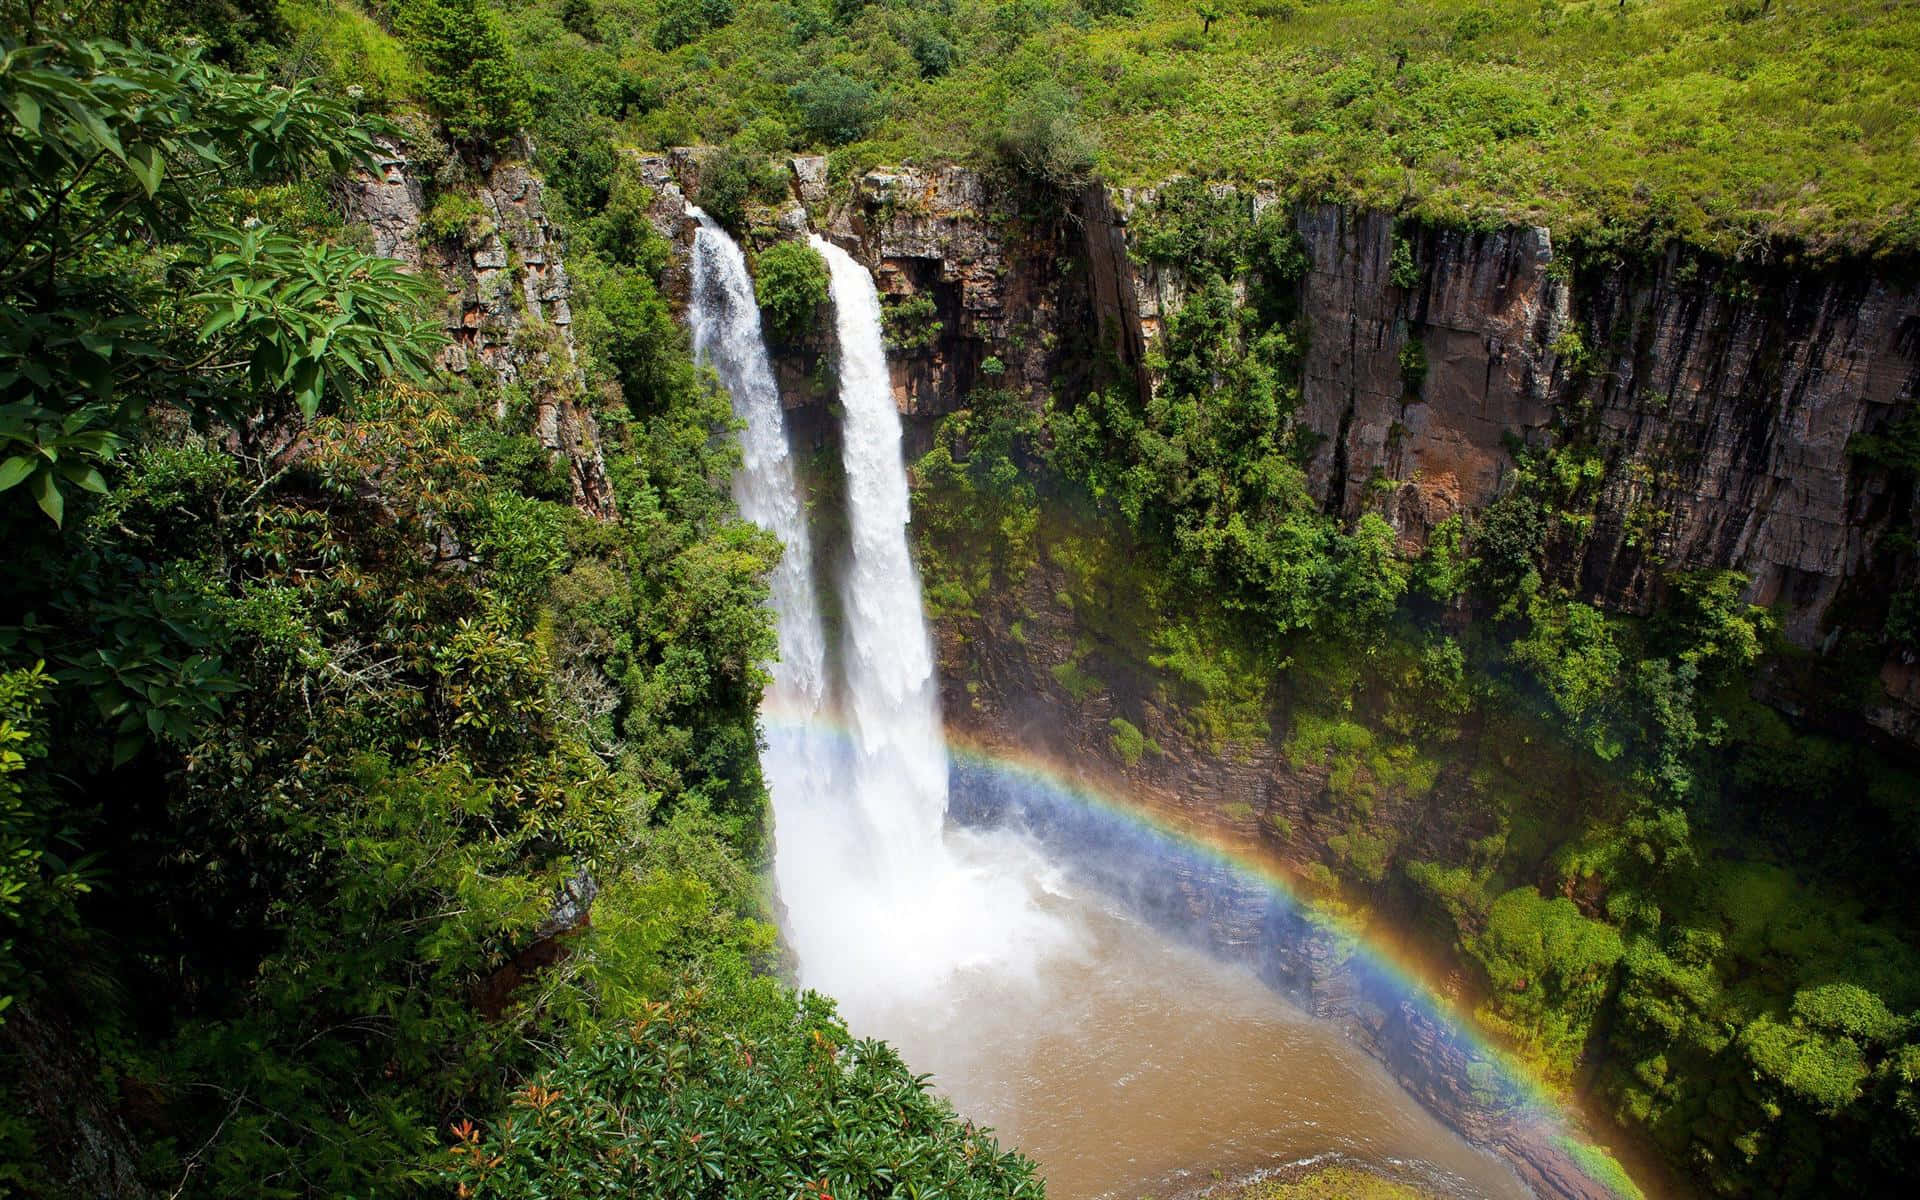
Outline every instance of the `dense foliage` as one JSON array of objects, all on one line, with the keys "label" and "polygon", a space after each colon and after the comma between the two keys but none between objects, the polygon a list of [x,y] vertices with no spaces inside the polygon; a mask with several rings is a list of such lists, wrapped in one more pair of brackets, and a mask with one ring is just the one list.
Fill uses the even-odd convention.
[{"label": "dense foliage", "polygon": [[775,345],[795,343],[814,329],[819,311],[828,299],[829,278],[825,261],[809,246],[797,240],[780,241],[758,255],[755,265],[754,293],[762,313],[766,335]]},{"label": "dense foliage", "polygon": [[565,140],[584,106],[642,148],[735,142],[757,152],[836,147],[842,165],[950,158],[1006,162],[1047,182],[1070,185],[1097,169],[1115,182],[1155,184],[1178,172],[1270,180],[1301,199],[1344,198],[1440,221],[1550,223],[1559,238],[1650,243],[1668,232],[1730,254],[1768,253],[1774,239],[1796,238],[1819,250],[1920,248],[1920,163],[1915,138],[1920,84],[1906,67],[1920,52],[1920,19],[1910,6],[1874,0],[1416,0],[1390,4],[1375,0],[1084,0],[831,3],[825,0],[544,0],[502,7],[522,58],[553,102],[535,105],[549,141]]},{"label": "dense foliage", "polygon": [[606,1037],[539,1076],[514,1096],[515,1113],[492,1134],[463,1124],[457,1130],[455,1175],[464,1194],[475,1198],[585,1195],[737,1198],[942,1196],[970,1200],[1041,1196],[1031,1163],[1000,1150],[980,1130],[953,1121],[950,1107],[930,1096],[926,1077],[914,1077],[885,1043],[849,1040],[844,1028],[815,1001],[771,1007],[749,1028],[707,1012],[704,996],[651,1006],[624,1037]]},{"label": "dense foliage", "polygon": [[[0,537],[11,550],[0,592],[0,1057],[10,1081],[0,1115],[0,1181],[27,1194],[318,1195],[578,1195],[576,1167],[606,1184],[605,1149],[663,1188],[697,1178],[843,1186],[919,1155],[936,1187],[1038,1192],[1029,1167],[955,1119],[883,1046],[852,1045],[826,1005],[780,986],[761,875],[766,827],[755,714],[773,641],[763,586],[779,548],[732,510],[730,405],[696,368],[656,284],[665,252],[642,218],[649,196],[617,164],[571,217],[576,359],[559,331],[516,309],[516,376],[439,358],[442,286],[368,253],[334,208],[330,180],[372,163],[376,135],[403,136],[427,196],[426,249],[465,256],[496,234],[473,186],[524,117],[520,79],[486,7],[446,0],[394,14],[295,2],[257,30],[227,7],[108,6],[90,22],[14,23],[0,53]],[[686,1143],[568,1135],[573,1161],[534,1147],[535,1117],[558,1117],[556,1085],[590,1118],[637,1097],[688,1123]],[[587,411],[614,511],[578,500],[578,464],[540,439],[540,406]],[[719,1126],[702,1149],[705,1114],[749,1086],[762,1126]],[[470,1179],[482,1143],[513,1166]],[[668,1077],[685,1067],[705,1090],[690,1095]],[[184,44],[223,46],[223,66]]]},{"label": "dense foliage", "polygon": [[[1306,263],[1284,224],[1256,221],[1244,196],[1182,182],[1134,215],[1132,233],[1144,256],[1182,267],[1187,291],[1156,340],[1151,395],[1123,376],[1055,397],[1043,415],[991,392],[944,420],[915,472],[919,550],[931,604],[971,662],[976,638],[1028,659],[1110,744],[1114,769],[1156,774],[1164,756],[1278,754],[1317,794],[1304,814],[1268,799],[1227,806],[1223,819],[1261,824],[1327,906],[1364,906],[1421,928],[1460,965],[1477,1022],[1553,1081],[1590,1077],[1615,1113],[1717,1192],[1814,1195],[1837,1179],[1862,1192],[1891,1188],[1920,1142],[1912,1076],[1920,1031],[1919,915],[1902,884],[1920,852],[1920,782],[1866,747],[1791,721],[1747,695],[1754,672],[1806,670],[1733,572],[1668,570],[1651,618],[1611,614],[1578,594],[1573,574],[1609,469],[1577,410],[1554,428],[1551,449],[1520,449],[1503,495],[1485,512],[1449,517],[1416,556],[1402,549],[1370,489],[1350,521],[1330,517],[1306,490],[1309,438],[1291,419],[1298,383],[1295,289]],[[1897,431],[1855,447],[1896,464]],[[1830,683],[1840,711],[1866,676]]]}]

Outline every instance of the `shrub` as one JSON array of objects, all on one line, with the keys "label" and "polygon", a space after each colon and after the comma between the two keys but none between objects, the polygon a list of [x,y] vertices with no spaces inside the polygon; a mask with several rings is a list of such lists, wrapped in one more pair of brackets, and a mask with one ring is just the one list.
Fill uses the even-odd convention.
[{"label": "shrub", "polygon": [[522,1200],[580,1193],[569,1188],[590,1179],[598,1194],[677,1197],[938,1195],[970,1200],[1038,1193],[1033,1165],[965,1122],[883,1042],[854,1039],[818,998],[767,1000],[747,1009],[684,996],[669,1004],[655,1004],[628,1029],[610,1031],[566,1055],[512,1096],[511,1107],[485,1123],[457,1122],[444,1169],[461,1194],[480,1200]]},{"label": "shrub", "polygon": [[1412,246],[1410,242],[1396,234],[1393,238],[1389,263],[1389,278],[1393,285],[1404,290],[1410,290],[1419,284],[1421,276],[1420,270],[1414,258]]},{"label": "shrub", "polygon": [[817,313],[829,295],[829,274],[825,263],[817,252],[804,242],[788,239],[777,243],[758,255],[756,264],[755,293],[769,337],[776,343],[791,344],[800,340],[812,327]]},{"label": "shrub", "polygon": [[923,349],[932,344],[943,329],[943,323],[936,319],[937,307],[931,296],[923,293],[902,299],[889,298],[881,314],[887,348],[896,351],[910,351]]},{"label": "shrub", "polygon": [[592,0],[560,0],[559,17],[562,25],[569,31],[589,42],[599,42],[603,36],[599,24],[599,15]]},{"label": "shrub", "polygon": [[1139,729],[1123,717],[1114,717],[1109,720],[1111,746],[1129,768],[1137,765],[1144,752],[1146,739]]},{"label": "shrub", "polygon": [[421,89],[429,106],[455,142],[483,145],[513,137],[530,119],[529,84],[514,60],[510,48],[489,8],[479,0],[425,0],[403,7],[396,16],[396,26],[424,69]]},{"label": "shrub", "polygon": [[1603,759],[1616,758],[1622,748],[1610,724],[1620,697],[1625,662],[1605,613],[1578,600],[1554,604],[1539,601],[1531,605],[1533,624],[1526,636],[1512,644],[1511,659],[1529,670],[1547,692],[1555,708],[1587,746]]},{"label": "shrub", "polygon": [[923,29],[915,34],[911,47],[911,52],[923,78],[937,78],[951,70],[958,58],[958,52],[952,43],[935,31]]},{"label": "shrub", "polygon": [[495,227],[477,198],[465,192],[449,191],[439,195],[421,221],[420,234],[428,244],[450,243],[468,249],[483,243]]},{"label": "shrub", "polygon": [[1048,81],[1031,88],[1016,97],[1009,106],[996,143],[999,155],[1023,176],[1046,187],[1063,190],[1079,187],[1092,178],[1097,162],[1097,145],[1078,119],[1074,97],[1057,83]]},{"label": "shrub", "polygon": [[1487,910],[1485,931],[1464,941],[1465,948],[1483,967],[1493,988],[1488,1004],[1496,1024],[1504,1025],[1539,1052],[1553,1073],[1563,1077],[1573,1068],[1591,1025],[1607,995],[1615,967],[1626,951],[1616,930],[1581,915],[1572,901],[1560,896],[1547,900],[1530,887],[1519,887],[1502,894]]},{"label": "shrub", "polygon": [[1084,669],[1079,662],[1072,660],[1050,667],[1050,673],[1056,682],[1069,693],[1076,703],[1081,703],[1094,694],[1105,689],[1105,684],[1099,677]]},{"label": "shrub", "polygon": [[706,33],[731,21],[734,8],[733,0],[661,0],[658,19],[653,34],[653,45],[661,52],[670,52],[697,39]]},{"label": "shrub", "polygon": [[821,72],[793,87],[790,96],[799,114],[802,129],[812,141],[830,146],[839,146],[863,139],[880,118],[884,111],[880,95],[871,85],[851,78],[837,71]]},{"label": "shrub", "polygon": [[701,165],[694,197],[696,204],[718,223],[737,237],[746,231],[748,204],[770,191],[771,174],[764,160],[728,145]]}]

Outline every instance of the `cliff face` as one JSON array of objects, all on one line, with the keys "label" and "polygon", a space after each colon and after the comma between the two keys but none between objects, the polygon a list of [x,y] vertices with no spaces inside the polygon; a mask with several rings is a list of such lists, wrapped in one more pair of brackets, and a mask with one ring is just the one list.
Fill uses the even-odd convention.
[{"label": "cliff face", "polygon": [[[1671,251],[1655,259],[1574,268],[1542,227],[1473,231],[1400,227],[1388,213],[1309,205],[1290,213],[1311,266],[1297,291],[1305,344],[1296,420],[1318,439],[1309,485],[1328,511],[1350,518],[1369,508],[1383,512],[1411,550],[1452,513],[1480,511],[1500,493],[1514,466],[1511,446],[1579,445],[1605,465],[1580,535],[1555,537],[1548,570],[1577,595],[1623,612],[1650,612],[1670,571],[1731,568],[1750,576],[1749,599],[1776,609],[1786,636],[1801,648],[1829,648],[1836,624],[1877,628],[1888,596],[1915,582],[1913,561],[1896,547],[1919,532],[1908,486],[1848,448],[1855,436],[1882,431],[1913,410],[1920,387],[1920,290],[1862,264],[1745,270]],[[924,420],[959,407],[979,387],[1009,387],[1033,400],[1068,395],[1100,365],[1152,389],[1151,350],[1188,284],[1180,268],[1147,263],[1134,251],[1139,215],[1155,193],[1091,188],[1064,214],[960,167],[871,171],[835,193],[818,158],[791,162],[792,199],[760,222],[753,241],[818,229],[864,258],[889,299],[930,302],[938,330],[891,355],[900,409]],[[1908,746],[1920,745],[1920,685],[1913,663],[1890,661],[1881,674],[1885,693],[1862,706],[1865,720]],[[823,345],[787,357],[782,376],[793,406],[824,399]],[[653,161],[659,184],[694,188],[698,157],[683,152]],[[1255,214],[1278,202],[1258,190],[1236,194]],[[1408,359],[1425,364],[1411,386]]]},{"label": "cliff face", "polygon": [[[1391,480],[1386,512],[1412,543],[1451,511],[1480,509],[1494,497],[1511,462],[1502,440],[1515,435],[1534,445],[1581,435],[1602,455],[1608,468],[1590,534],[1561,571],[1581,594],[1625,611],[1645,612],[1657,597],[1658,569],[1735,568],[1752,577],[1751,600],[1780,607],[1789,639],[1812,647],[1845,581],[1863,574],[1892,513],[1888,477],[1848,453],[1849,438],[1882,428],[1913,403],[1920,376],[1920,295],[1857,269],[1749,278],[1672,253],[1654,263],[1564,276],[1546,230],[1422,231],[1409,239],[1420,280],[1405,289],[1392,281],[1393,224],[1385,215],[1316,207],[1296,214],[1313,268],[1301,292],[1309,327],[1300,419],[1327,440],[1312,463],[1312,484],[1331,510],[1357,516],[1371,480]],[[1417,342],[1428,370],[1416,392],[1402,384],[1401,353]]]},{"label": "cliff face", "polygon": [[544,448],[567,459],[576,508],[603,519],[613,514],[613,493],[598,444],[598,429],[584,395],[585,383],[576,364],[572,334],[571,290],[558,237],[546,213],[539,180],[521,163],[494,164],[468,188],[480,210],[462,232],[432,242],[422,237],[424,206],[422,182],[400,149],[392,148],[377,175],[350,178],[345,185],[349,216],[369,228],[375,253],[397,259],[440,280],[447,290],[444,331],[449,340],[437,365],[455,376],[484,372],[503,384],[523,384],[534,406],[533,431]]}]

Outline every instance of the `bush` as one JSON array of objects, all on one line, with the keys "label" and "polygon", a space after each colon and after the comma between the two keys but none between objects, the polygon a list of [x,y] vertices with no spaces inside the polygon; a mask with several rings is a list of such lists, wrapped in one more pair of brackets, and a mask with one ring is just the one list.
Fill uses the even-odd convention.
[{"label": "bush", "polygon": [[421,221],[420,234],[428,244],[448,243],[463,249],[470,249],[482,243],[494,230],[494,226],[477,197],[465,192],[449,191],[439,195]]},{"label": "bush", "polygon": [[771,191],[770,173],[762,159],[728,146],[702,164],[693,200],[715,221],[738,237],[746,231],[748,204]]},{"label": "bush", "polygon": [[529,84],[512,57],[511,49],[489,9],[479,0],[425,0],[403,7],[396,16],[396,25],[425,72],[421,87],[427,103],[455,142],[484,145],[513,137],[530,119]]},{"label": "bush", "polygon": [[921,293],[905,298],[889,298],[881,313],[887,348],[900,352],[924,349],[932,344],[942,331],[943,323],[937,319],[937,306],[931,296]]},{"label": "bush", "polygon": [[756,263],[755,292],[767,333],[773,342],[790,345],[798,341],[810,331],[820,308],[829,295],[829,274],[825,263],[817,252],[804,242],[789,240],[777,243],[760,254]]},{"label": "bush", "polygon": [[1084,130],[1078,118],[1074,97],[1058,84],[1047,81],[1017,96],[1009,107],[997,141],[997,152],[1020,174],[1047,187],[1064,190],[1080,187],[1093,177],[1097,163],[1097,146],[1092,136]]},{"label": "bush", "polygon": [[656,49],[664,53],[674,50],[731,21],[734,8],[733,0],[661,0],[658,17],[652,40]]},{"label": "bush", "polygon": [[837,71],[828,69],[791,88],[790,96],[799,114],[802,129],[812,141],[830,146],[844,145],[864,138],[883,115],[883,105],[878,92],[869,84],[855,80]]},{"label": "bush", "polygon": [[1611,724],[1620,698],[1625,660],[1615,641],[1608,617],[1595,607],[1575,600],[1554,604],[1539,601],[1532,605],[1532,629],[1511,647],[1511,660],[1528,669],[1545,689],[1557,711],[1581,740],[1603,760],[1617,757],[1622,748]]},{"label": "bush", "polygon": [[1128,768],[1137,765],[1145,750],[1146,740],[1141,730],[1123,717],[1116,717],[1109,719],[1110,741],[1113,748]]},{"label": "bush", "polygon": [[486,1123],[458,1122],[445,1169],[461,1195],[481,1200],[522,1200],[580,1193],[572,1189],[590,1179],[596,1194],[695,1198],[743,1196],[867,1197],[934,1194],[964,1200],[1038,1194],[1033,1165],[965,1122],[882,1042],[852,1039],[824,1001],[765,999],[749,1009],[683,996],[671,1004],[655,1004],[630,1028],[608,1032],[565,1057],[513,1096],[511,1107]]},{"label": "bush", "polygon": [[1626,951],[1618,933],[1608,925],[1586,918],[1565,896],[1546,900],[1530,887],[1518,887],[1500,896],[1488,908],[1484,932],[1465,941],[1465,948],[1482,965],[1493,988],[1488,1004],[1495,1023],[1506,1027],[1536,1048],[1553,1074],[1563,1077],[1570,1073],[1612,983],[1614,968]]}]

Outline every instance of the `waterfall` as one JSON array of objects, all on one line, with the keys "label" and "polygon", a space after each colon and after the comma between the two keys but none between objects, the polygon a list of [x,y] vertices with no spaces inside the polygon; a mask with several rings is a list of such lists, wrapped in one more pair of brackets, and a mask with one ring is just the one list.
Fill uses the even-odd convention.
[{"label": "waterfall", "polygon": [[794,474],[779,395],[762,334],[759,310],[743,253],[731,237],[698,208],[688,208],[696,222],[689,315],[696,359],[712,366],[730,396],[735,415],[745,423],[740,438],[743,460],[733,482],[733,495],[744,518],[778,536],[786,550],[770,578],[770,602],[775,614],[780,651],[766,703],[784,716],[806,720],[818,715],[826,695],[825,642],[815,587],[807,526]]},{"label": "waterfall", "polygon": [[[845,795],[811,808],[805,840],[789,844],[786,808],[778,809],[779,878],[803,982],[834,996],[858,1031],[909,1040],[939,1030],[942,1012],[957,1001],[956,975],[976,971],[1005,986],[1033,977],[1037,964],[1076,939],[1047,908],[1046,890],[1060,878],[1031,841],[1008,832],[966,831],[946,828],[948,759],[939,708],[933,652],[908,539],[910,500],[896,407],[883,342],[879,299],[871,274],[845,251],[815,235],[810,242],[828,263],[836,326],[838,381],[851,553],[840,587],[845,633],[840,653],[848,743],[842,765]],[[800,911],[819,902],[830,910],[817,929]],[[806,863],[787,865],[789,853],[806,855]]]},{"label": "waterfall", "polygon": [[844,250],[815,235],[811,241],[828,263],[836,318],[843,452],[852,553],[841,591],[848,635],[842,653],[854,754],[851,784],[854,800],[870,829],[876,830],[874,869],[891,891],[905,887],[937,859],[947,797],[947,759],[938,706],[931,645],[907,535],[911,507],[901,448],[901,424],[892,391],[881,330],[879,298],[870,274]]},{"label": "waterfall", "polygon": [[785,550],[769,581],[769,603],[774,613],[779,651],[761,707],[764,742],[759,759],[774,808],[775,876],[781,892],[801,899],[789,909],[789,924],[804,931],[798,941],[813,944],[830,925],[832,915],[807,866],[820,851],[814,849],[842,822],[831,808],[839,789],[834,750],[815,733],[826,716],[828,688],[825,639],[805,510],[797,487],[780,398],[763,337],[759,310],[743,253],[731,237],[698,208],[688,208],[696,221],[689,316],[696,359],[711,366],[730,396],[733,410],[744,426],[739,433],[742,457],[732,491],[742,516],[779,537]]},{"label": "waterfall", "polygon": [[743,516],[778,536],[786,550],[769,583],[781,651],[762,708],[762,766],[773,801],[776,882],[801,983],[834,997],[860,1033],[894,1037],[932,1034],[957,973],[977,969],[1001,984],[1030,976],[1047,949],[1070,942],[1065,926],[1045,911],[1045,881],[1056,877],[1032,842],[1008,833],[948,830],[945,823],[948,760],[940,719],[933,653],[908,540],[909,492],[881,332],[879,299],[870,274],[844,251],[815,237],[813,244],[828,263],[835,312],[850,550],[837,595],[844,615],[838,686],[833,684],[806,517],[746,261],[737,243],[698,209],[688,209],[696,220],[690,317],[696,358],[714,368],[744,426],[734,494]]}]

